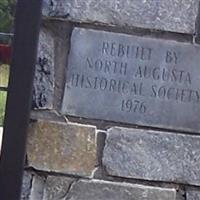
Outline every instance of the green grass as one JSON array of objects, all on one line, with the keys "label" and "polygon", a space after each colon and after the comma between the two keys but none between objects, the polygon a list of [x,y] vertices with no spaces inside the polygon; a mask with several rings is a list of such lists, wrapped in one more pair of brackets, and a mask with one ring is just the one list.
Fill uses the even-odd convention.
[{"label": "green grass", "polygon": [[8,84],[9,70],[9,66],[7,65],[0,65],[0,86],[5,86],[6,88]]},{"label": "green grass", "polygon": [[[0,86],[7,87],[8,83],[9,70],[9,66],[7,65],[0,65]],[[5,111],[6,100],[7,96],[7,92],[3,91],[0,91],[0,126],[4,125],[3,124]]]},{"label": "green grass", "polygon": [[5,112],[5,108],[7,93],[5,92],[0,92],[0,127],[3,126],[4,116]]}]

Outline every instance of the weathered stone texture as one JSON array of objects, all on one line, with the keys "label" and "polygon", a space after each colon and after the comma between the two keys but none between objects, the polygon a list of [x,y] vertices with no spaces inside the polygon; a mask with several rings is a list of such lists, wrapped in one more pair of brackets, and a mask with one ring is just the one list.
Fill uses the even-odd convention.
[{"label": "weathered stone texture", "polygon": [[200,103],[199,80],[200,69],[199,65],[200,61],[200,46],[172,41],[166,41],[123,34],[82,28],[75,28],[72,33],[70,50],[67,69],[65,90],[63,98],[62,113],[67,115],[93,119],[98,119],[147,126],[194,132],[200,132],[200,125],[199,121],[200,113]]},{"label": "weathered stone texture", "polygon": [[123,26],[133,26],[154,29],[158,29],[176,32],[190,33],[194,33],[195,29],[195,21],[197,16],[199,0],[158,0],[154,1],[142,0],[112,0],[108,1],[102,0],[89,0],[85,1],[63,0],[45,0],[44,4],[43,15],[53,17],[58,17],[69,18],[67,19],[89,22],[98,22]]},{"label": "weathered stone texture", "polygon": [[189,190],[191,191],[188,190],[186,194],[186,200],[200,200],[200,191],[195,191]]},{"label": "weathered stone texture", "polygon": [[73,179],[65,177],[48,176],[45,184],[43,200],[59,200],[63,199],[64,200],[67,193],[71,184],[72,184],[73,180]]},{"label": "weathered stone texture", "polygon": [[97,163],[96,142],[96,131],[94,127],[75,124],[70,124],[56,122],[44,121],[39,121],[30,125],[28,143],[28,159],[29,165],[35,168],[40,170],[57,172],[85,176],[91,176],[92,171],[94,170]]},{"label": "weathered stone texture", "polygon": [[42,177],[35,174],[27,173],[25,173],[22,190],[21,200],[64,200],[68,192],[70,186],[74,180],[74,179],[66,177],[56,176],[47,176],[47,178]]},{"label": "weathered stone texture", "polygon": [[32,182],[30,195],[28,200],[42,200],[43,196],[44,189],[45,179],[44,177],[41,177],[37,175],[34,175],[33,178]]},{"label": "weathered stone texture", "polygon": [[29,200],[29,196],[31,191],[32,180],[32,176],[33,177],[31,173],[25,171],[24,174],[23,178],[22,191],[21,196],[21,200]]},{"label": "weathered stone texture", "polygon": [[200,185],[200,137],[196,136],[154,131],[120,128],[113,128],[108,130],[105,148],[104,151],[103,162],[108,174],[115,176],[139,179],[183,183],[187,183],[195,185]]},{"label": "weathered stone texture", "polygon": [[55,49],[54,43],[54,39],[50,33],[45,29],[42,29],[40,33],[39,42],[38,52],[38,56],[36,66],[36,68],[34,80],[33,99],[32,106],[34,109],[51,109],[53,106],[54,85],[54,47]]},{"label": "weathered stone texture", "polygon": [[176,198],[176,193],[174,189],[167,189],[163,188],[151,187],[139,185],[134,185],[123,183],[116,183],[101,181],[93,180],[91,181],[80,181],[74,184],[68,194],[66,199],[71,200],[142,200],[146,199],[151,200],[175,200]]},{"label": "weathered stone texture", "polygon": [[25,171],[23,181],[22,189],[21,200],[43,200],[43,195],[45,179],[44,178],[37,175],[33,173]]}]

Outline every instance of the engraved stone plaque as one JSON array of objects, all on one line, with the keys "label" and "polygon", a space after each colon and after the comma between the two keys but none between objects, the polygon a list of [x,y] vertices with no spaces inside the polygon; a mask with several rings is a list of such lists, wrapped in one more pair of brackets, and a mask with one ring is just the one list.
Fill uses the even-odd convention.
[{"label": "engraved stone plaque", "polygon": [[62,113],[67,115],[87,118],[92,119],[99,119],[117,122],[121,122],[139,125],[194,132],[200,132],[200,46],[173,41],[161,40],[108,32],[79,28],[75,28],[72,33],[69,57],[65,90],[62,107]]}]

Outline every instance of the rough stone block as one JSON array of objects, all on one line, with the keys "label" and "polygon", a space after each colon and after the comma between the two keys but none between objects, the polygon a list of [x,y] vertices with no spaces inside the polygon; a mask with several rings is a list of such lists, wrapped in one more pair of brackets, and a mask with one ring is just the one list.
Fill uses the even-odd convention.
[{"label": "rough stone block", "polygon": [[72,178],[64,177],[48,176],[45,184],[43,200],[59,200],[64,199],[64,198],[68,192],[69,188],[73,181],[73,179]]},{"label": "rough stone block", "polygon": [[24,174],[22,187],[21,200],[29,200],[29,196],[31,191],[32,179],[33,175],[30,173],[25,171]]},{"label": "rough stone block", "polygon": [[48,176],[46,179],[35,174],[30,174],[32,173],[25,172],[23,183],[21,199],[22,200],[64,200],[68,192],[70,186],[74,180],[74,179],[66,177],[56,176]]},{"label": "rough stone block", "polygon": [[145,186],[139,185],[135,185],[123,183],[117,183],[101,181],[94,180],[92,181],[80,181],[76,183],[72,186],[66,199],[71,200],[142,200],[146,199],[151,200],[175,200],[176,198],[176,191],[173,189],[169,189],[154,187]]},{"label": "rough stone block", "polygon": [[93,170],[94,170],[97,163],[96,140],[96,131],[95,127],[76,124],[65,123],[45,121],[38,121],[38,122],[31,124],[29,130],[29,134],[27,152],[29,166],[31,166],[39,170],[79,175],[82,176],[91,176]]},{"label": "rough stone block", "polygon": [[199,0],[156,0],[157,1],[149,0],[112,0],[108,1],[90,0],[83,1],[65,0],[44,0],[44,6],[43,13],[45,16],[56,17],[61,17],[66,18],[77,21],[92,22],[98,22],[123,26],[133,26],[154,29],[158,29],[176,32],[187,33],[194,33],[195,29],[195,21],[197,16]]},{"label": "rough stone block", "polygon": [[122,177],[140,179],[171,182],[192,184],[195,185],[200,185],[200,136],[196,136],[181,134],[163,132],[144,130],[121,128],[112,128],[108,130],[105,148],[104,147],[103,163],[106,168],[107,173],[110,175]]},{"label": "rough stone block", "polygon": [[186,200],[200,200],[200,191],[188,190],[186,194]]},{"label": "rough stone block", "polygon": [[37,175],[33,175],[33,178],[31,186],[31,190],[30,195],[28,200],[42,200],[43,196],[45,182],[45,178]]},{"label": "rough stone block", "polygon": [[44,178],[37,175],[33,173],[25,171],[23,179],[22,192],[21,196],[21,200],[43,200],[43,195],[45,179]]},{"label": "rough stone block", "polygon": [[51,109],[53,106],[54,86],[54,41],[53,37],[46,29],[42,29],[40,33],[39,39],[38,54],[36,65],[36,68],[34,80],[33,96],[32,107],[35,109]]}]

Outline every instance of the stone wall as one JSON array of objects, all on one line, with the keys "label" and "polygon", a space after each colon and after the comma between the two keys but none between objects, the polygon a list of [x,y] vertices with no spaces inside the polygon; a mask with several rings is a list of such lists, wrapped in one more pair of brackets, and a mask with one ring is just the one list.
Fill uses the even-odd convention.
[{"label": "stone wall", "polygon": [[[199,35],[199,0],[157,0],[153,1],[143,0],[61,0],[44,0],[43,17],[38,51],[31,117],[27,145],[27,156],[22,195],[22,200],[200,200],[200,136],[196,133],[200,130],[190,131],[176,127],[158,126],[159,127],[140,126],[136,123],[113,122],[112,120],[100,120],[90,117],[64,115],[61,110],[67,78],[68,61],[73,31],[76,27],[93,30],[110,32],[114,34],[118,33],[168,42],[175,41],[179,45],[190,45],[198,49]],[[84,98],[81,94],[78,98]],[[165,115],[162,111],[159,115]]]}]

